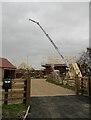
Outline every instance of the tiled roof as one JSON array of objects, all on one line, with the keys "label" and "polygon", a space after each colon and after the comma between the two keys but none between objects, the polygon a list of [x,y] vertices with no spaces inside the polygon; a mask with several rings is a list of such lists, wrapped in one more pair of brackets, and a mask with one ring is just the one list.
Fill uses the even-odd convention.
[{"label": "tiled roof", "polygon": [[16,68],[13,64],[9,62],[10,61],[5,58],[1,58],[0,56],[0,68],[5,68],[16,69]]}]

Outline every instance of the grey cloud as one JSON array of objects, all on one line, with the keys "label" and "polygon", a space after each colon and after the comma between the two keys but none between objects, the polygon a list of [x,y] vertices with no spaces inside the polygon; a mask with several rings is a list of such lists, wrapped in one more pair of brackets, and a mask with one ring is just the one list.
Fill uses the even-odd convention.
[{"label": "grey cloud", "polygon": [[29,59],[29,64],[30,64],[36,68],[40,67],[40,65],[43,56],[54,55],[58,55],[57,53],[49,41],[39,27],[35,24],[27,20],[30,18],[35,19],[35,20],[40,22],[40,23],[48,34],[50,35],[53,40],[57,45],[62,53],[65,55],[78,55],[80,51],[80,48],[82,51],[82,48],[86,48],[88,44],[88,40],[89,36],[88,37],[89,29],[89,18],[88,7],[89,7],[88,3],[62,3],[64,2],[54,3],[44,3],[40,2],[36,3],[31,2],[27,3],[26,2],[22,3],[18,3],[18,2],[13,3],[7,2],[8,3],[3,3],[2,16],[3,24],[2,22],[3,27],[2,31],[3,41],[3,56],[9,58],[11,61],[12,59],[17,66],[21,61],[28,59],[27,58],[28,55]]}]

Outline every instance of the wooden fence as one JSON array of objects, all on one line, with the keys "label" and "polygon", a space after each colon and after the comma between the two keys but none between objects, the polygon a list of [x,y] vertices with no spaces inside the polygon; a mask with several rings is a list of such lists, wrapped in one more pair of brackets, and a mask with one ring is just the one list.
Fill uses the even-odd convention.
[{"label": "wooden fence", "polygon": [[[6,89],[2,89],[1,88],[0,93],[2,93],[2,100],[1,98],[2,103],[7,104],[13,104],[23,102],[28,105],[30,104],[30,92],[31,80],[29,76],[24,76],[24,77],[16,79],[12,79],[12,82],[11,89],[5,90]],[[2,87],[2,84],[1,85]]]},{"label": "wooden fence", "polygon": [[91,77],[83,77],[79,78],[77,75],[75,81],[75,86],[76,94],[78,95],[79,94],[83,94],[81,95],[85,94],[89,96],[91,96]]},{"label": "wooden fence", "polygon": [[86,95],[91,96],[91,77],[87,77],[83,76],[85,77],[79,77],[77,74],[75,77],[71,79],[72,78],[66,78],[63,80],[63,84],[66,85],[68,85],[74,87],[77,95],[79,94],[83,94],[81,95],[85,94]]}]

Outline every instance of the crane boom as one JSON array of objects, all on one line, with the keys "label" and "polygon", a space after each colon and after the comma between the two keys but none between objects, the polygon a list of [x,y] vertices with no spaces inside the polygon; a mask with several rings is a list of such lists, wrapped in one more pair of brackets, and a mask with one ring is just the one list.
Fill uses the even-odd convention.
[{"label": "crane boom", "polygon": [[54,47],[58,53],[61,57],[62,58],[62,60],[63,58],[65,63],[68,68],[69,66],[69,65],[66,60],[65,61],[64,57],[60,52],[58,48],[50,37],[45,31],[41,25],[40,24],[40,23],[31,19],[28,20],[31,21],[37,24],[41,29],[47,37]]}]

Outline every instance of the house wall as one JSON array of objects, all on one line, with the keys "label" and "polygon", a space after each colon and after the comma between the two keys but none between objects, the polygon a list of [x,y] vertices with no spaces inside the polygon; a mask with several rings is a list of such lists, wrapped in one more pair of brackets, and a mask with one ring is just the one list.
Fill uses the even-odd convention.
[{"label": "house wall", "polygon": [[2,68],[0,68],[0,79],[1,81],[4,77],[4,69]]},{"label": "house wall", "polygon": [[[1,81],[4,77],[5,79],[5,72],[10,71],[10,75],[13,80],[15,77],[15,70],[12,70],[0,68],[0,79]],[[6,75],[6,77],[7,77],[7,76]]]},{"label": "house wall", "polygon": [[0,82],[2,79],[2,68],[0,68]]},{"label": "house wall", "polygon": [[10,77],[12,79],[16,78],[15,77],[15,70],[9,69],[4,69],[4,70],[3,74],[4,72],[3,78],[7,78]]}]

